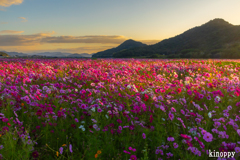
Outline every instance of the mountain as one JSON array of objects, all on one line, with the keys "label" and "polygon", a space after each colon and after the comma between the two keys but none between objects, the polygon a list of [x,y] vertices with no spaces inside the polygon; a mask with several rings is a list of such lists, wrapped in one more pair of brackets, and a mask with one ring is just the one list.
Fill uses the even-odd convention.
[{"label": "mountain", "polygon": [[7,53],[3,52],[0,51],[0,57],[9,57],[9,55]]},{"label": "mountain", "polygon": [[135,41],[131,39],[125,41],[117,47],[115,48],[109,49],[104,51],[98,52],[97,53],[92,55],[93,58],[108,58],[112,57],[115,52],[123,51],[131,48],[142,47],[147,46],[147,45],[140,42]]},{"label": "mountain", "polygon": [[17,56],[15,55],[20,56],[27,56],[27,54],[16,52],[6,52],[5,50],[5,54],[6,53],[10,56]]},{"label": "mountain", "polygon": [[164,56],[168,58],[217,58],[229,56],[224,53],[228,52],[235,56],[240,58],[240,25],[236,26],[229,23],[222,19],[214,19],[202,25],[188,30],[181,34],[171,38],[163,40],[156,44],[139,48],[134,48],[122,51],[117,52],[112,56],[117,58],[140,57],[155,57]]},{"label": "mountain", "polygon": [[[70,55],[71,55],[71,53],[67,53],[57,52],[44,52],[42,53],[34,53],[33,55],[43,56],[58,57],[66,57]],[[28,54],[31,55],[33,54]]]},{"label": "mountain", "polygon": [[49,52],[33,53],[23,53],[15,52],[11,52],[1,51],[7,53],[8,55],[14,57],[12,56],[27,57],[57,57],[59,58],[64,57],[62,58],[66,57],[79,58],[86,58],[84,57],[88,58],[92,56],[92,54],[84,53],[79,54],[77,53],[73,53],[75,54],[70,53],[54,52]]},{"label": "mountain", "polygon": [[73,53],[69,53],[55,52],[45,52],[41,53],[34,53],[34,55],[39,55],[49,57],[60,57],[58,58],[63,57],[67,57],[78,58],[91,57],[92,55],[93,54],[83,53],[79,54],[77,53],[71,54]]},{"label": "mountain", "polygon": [[66,57],[77,58],[83,58],[85,57],[81,55],[83,54],[74,53],[74,54],[69,55]]}]

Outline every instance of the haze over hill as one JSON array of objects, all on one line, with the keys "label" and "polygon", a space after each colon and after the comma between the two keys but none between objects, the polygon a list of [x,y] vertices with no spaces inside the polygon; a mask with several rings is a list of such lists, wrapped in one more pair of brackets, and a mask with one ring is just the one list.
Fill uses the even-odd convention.
[{"label": "haze over hill", "polygon": [[214,19],[200,26],[192,28],[181,34],[171,38],[163,40],[156,44],[148,46],[127,49],[125,50],[121,50],[117,52],[113,53],[113,57],[118,58],[141,57],[157,57],[180,58],[236,58],[240,57],[240,25],[233,25],[222,19]]},{"label": "haze over hill", "polygon": [[77,53],[70,53],[54,52],[48,52],[32,53],[25,53],[13,52],[1,51],[5,53],[6,53],[10,56],[17,56],[21,57],[34,56],[39,56],[54,57],[60,57],[58,58],[65,57],[80,58],[88,57],[86,58],[88,58],[92,56],[92,54],[84,53],[79,54]]}]

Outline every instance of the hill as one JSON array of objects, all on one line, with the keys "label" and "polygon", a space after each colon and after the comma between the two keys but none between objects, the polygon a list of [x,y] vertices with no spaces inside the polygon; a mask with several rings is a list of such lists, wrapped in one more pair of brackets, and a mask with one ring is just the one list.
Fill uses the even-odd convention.
[{"label": "hill", "polygon": [[48,52],[32,53],[24,53],[14,52],[10,52],[2,51],[6,53],[10,56],[15,57],[15,56],[20,57],[49,57],[64,58],[83,58],[87,57],[88,58],[92,56],[92,54],[84,53],[79,54],[77,53],[73,53],[75,54],[70,53],[54,52]]},{"label": "hill", "polygon": [[0,52],[0,56],[3,57],[10,57],[7,53],[3,52]]},{"label": "hill", "polygon": [[222,19],[214,19],[200,26],[192,28],[181,34],[171,38],[162,41],[158,43],[153,45],[140,48],[134,48],[117,52],[112,56],[118,58],[139,57],[161,57],[159,56],[170,58],[236,58],[240,57],[240,26],[236,26],[229,23]]},{"label": "hill", "polygon": [[[68,57],[71,58],[69,57],[74,58],[83,58],[85,57],[80,54],[76,53],[66,56]],[[84,53],[83,52],[83,54],[84,54]]]},{"label": "hill", "polygon": [[110,49],[103,51],[97,53],[92,55],[93,58],[109,58],[113,57],[113,54],[117,52],[122,51],[133,48],[139,47],[141,48],[147,46],[147,45],[140,42],[135,41],[131,39],[125,41],[117,47],[115,48]]}]

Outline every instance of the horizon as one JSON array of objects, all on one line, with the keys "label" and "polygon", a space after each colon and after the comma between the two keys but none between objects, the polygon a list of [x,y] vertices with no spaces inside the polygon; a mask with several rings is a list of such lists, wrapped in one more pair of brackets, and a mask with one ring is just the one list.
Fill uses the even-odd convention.
[{"label": "horizon", "polygon": [[86,53],[91,54],[108,49],[116,47],[128,39],[132,39],[150,45],[155,44],[165,39],[173,37],[182,33],[189,29],[206,23],[213,19],[220,18],[234,25],[240,25],[240,20],[238,16],[240,13],[237,6],[240,6],[240,1],[235,0],[231,0],[227,2],[222,0],[217,1],[213,1],[206,0],[194,2],[187,0],[171,0],[173,1],[154,0],[108,1],[110,0],[94,1],[72,1],[54,0],[50,2],[46,0],[0,0],[0,13],[1,17],[0,24],[0,50],[8,52],[30,53],[51,52],[74,53]]}]

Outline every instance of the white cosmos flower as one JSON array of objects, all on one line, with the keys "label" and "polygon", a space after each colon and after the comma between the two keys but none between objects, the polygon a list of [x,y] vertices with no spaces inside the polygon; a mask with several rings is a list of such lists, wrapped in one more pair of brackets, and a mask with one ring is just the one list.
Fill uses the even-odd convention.
[{"label": "white cosmos flower", "polygon": [[94,113],[95,111],[95,107],[91,109]]},{"label": "white cosmos flower", "polygon": [[107,117],[109,116],[105,115],[107,119],[109,118]]},{"label": "white cosmos flower", "polygon": [[127,88],[130,89],[131,87],[131,85],[128,85]]},{"label": "white cosmos flower", "polygon": [[217,100],[220,101],[221,100],[219,96],[216,96]]},{"label": "white cosmos flower", "polygon": [[83,125],[81,125],[80,124],[79,129],[83,129],[81,130],[85,131],[85,129]]},{"label": "white cosmos flower", "polygon": [[209,118],[212,118],[212,113],[210,111],[208,114]]}]

